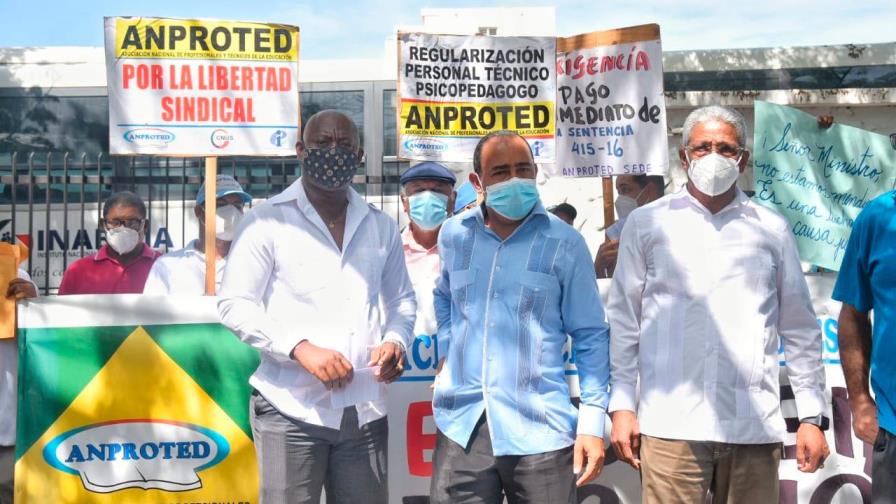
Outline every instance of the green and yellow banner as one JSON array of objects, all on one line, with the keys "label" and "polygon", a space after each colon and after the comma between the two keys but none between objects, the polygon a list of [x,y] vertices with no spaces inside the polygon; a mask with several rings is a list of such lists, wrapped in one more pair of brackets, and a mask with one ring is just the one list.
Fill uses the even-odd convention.
[{"label": "green and yellow banner", "polygon": [[259,362],[257,352],[237,340],[218,320],[213,298],[159,298],[136,296],[75,296],[42,299],[20,307],[18,409],[15,495],[17,503],[227,503],[255,503],[258,499],[258,479],[247,404],[251,390],[247,380]]}]

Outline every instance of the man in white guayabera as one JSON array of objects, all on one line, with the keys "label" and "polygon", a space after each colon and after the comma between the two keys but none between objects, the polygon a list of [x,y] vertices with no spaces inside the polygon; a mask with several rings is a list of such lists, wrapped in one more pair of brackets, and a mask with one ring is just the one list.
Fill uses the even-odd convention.
[{"label": "man in white guayabera", "polygon": [[412,337],[416,308],[415,296],[406,268],[401,238],[395,221],[366,202],[350,185],[363,154],[357,128],[346,115],[333,111],[322,111],[309,118],[296,151],[302,163],[302,177],[280,194],[253,209],[244,217],[229,255],[218,306],[223,322],[244,341],[261,351],[261,363],[249,382],[255,389],[250,410],[261,481],[261,504],[319,503],[322,486],[326,489],[327,503],[359,503],[386,504],[388,496],[386,471],[387,435],[388,430],[382,384],[400,377],[406,346]]},{"label": "man in white guayabera", "polygon": [[[170,252],[158,258],[151,268],[143,290],[143,294],[167,294],[202,295],[205,291],[206,260],[205,255],[205,184],[202,184],[197,195],[194,213],[199,222],[199,235],[182,249]],[[218,175],[216,181],[215,247],[216,255],[216,292],[220,289],[224,268],[235,234],[236,227],[244,215],[244,206],[251,202],[251,197],[231,175]]]},{"label": "man in white guayabera", "polygon": [[[685,188],[633,211],[622,232],[618,260],[607,309],[610,326],[612,442],[620,458],[641,471],[644,502],[668,504],[704,502],[709,492],[713,503],[778,503],[778,469],[786,427],[780,408],[778,347],[782,341],[801,426],[797,432],[796,457],[799,471],[814,472],[829,453],[822,429],[825,403],[821,337],[789,224],[779,214],[753,203],[735,185],[750,156],[745,147],[745,122],[741,114],[725,107],[711,106],[694,110],[684,122],[680,159],[689,179]],[[635,392],[640,380],[640,399]]]}]

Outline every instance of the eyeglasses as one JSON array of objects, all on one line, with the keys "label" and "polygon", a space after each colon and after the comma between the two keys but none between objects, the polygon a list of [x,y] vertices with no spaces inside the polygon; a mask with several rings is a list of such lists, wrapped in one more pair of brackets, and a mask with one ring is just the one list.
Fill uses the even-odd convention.
[{"label": "eyeglasses", "polygon": [[109,229],[113,229],[118,228],[123,226],[131,229],[139,231],[143,225],[146,219],[103,219],[105,224]]},{"label": "eyeglasses", "polygon": [[702,157],[707,155],[711,152],[715,152],[724,157],[733,159],[739,157],[745,150],[744,148],[725,143],[719,143],[715,144],[716,149],[713,149],[713,144],[709,142],[706,142],[698,145],[685,147],[687,151],[696,157]]}]

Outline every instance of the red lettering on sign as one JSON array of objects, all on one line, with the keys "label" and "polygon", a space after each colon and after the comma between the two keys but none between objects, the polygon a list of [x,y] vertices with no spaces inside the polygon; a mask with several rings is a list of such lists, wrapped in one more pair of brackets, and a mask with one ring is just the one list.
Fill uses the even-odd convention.
[{"label": "red lettering on sign", "polygon": [[406,440],[407,438],[407,460],[410,474],[422,477],[430,477],[432,473],[432,462],[427,462],[424,457],[424,450],[434,450],[436,442],[436,433],[424,433],[423,428],[424,417],[431,417],[433,413],[431,401],[412,403],[408,406]]}]

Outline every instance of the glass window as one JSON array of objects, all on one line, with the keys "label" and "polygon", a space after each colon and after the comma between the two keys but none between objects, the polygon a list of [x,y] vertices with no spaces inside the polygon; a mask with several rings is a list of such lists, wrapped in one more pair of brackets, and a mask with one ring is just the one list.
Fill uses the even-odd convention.
[{"label": "glass window", "polygon": [[383,109],[382,113],[383,127],[383,156],[397,156],[397,121],[396,116],[397,98],[397,94],[395,90],[383,90]]},{"label": "glass window", "polygon": [[0,97],[0,153],[43,151],[62,151],[95,154],[108,151],[108,99],[104,96],[79,97],[39,96],[20,96],[18,97]]},{"label": "glass window", "polygon": [[896,86],[896,65],[876,65],[870,66],[811,68],[767,69],[720,71],[700,71],[666,72],[664,76],[665,90],[670,91],[738,91],[792,89],[888,88]]},{"label": "glass window", "polygon": [[357,126],[361,137],[362,146],[364,142],[363,134],[364,130],[364,91],[358,90],[356,91],[313,91],[300,93],[300,100],[302,124],[303,128],[312,115],[323,110],[332,109],[346,114]]}]

